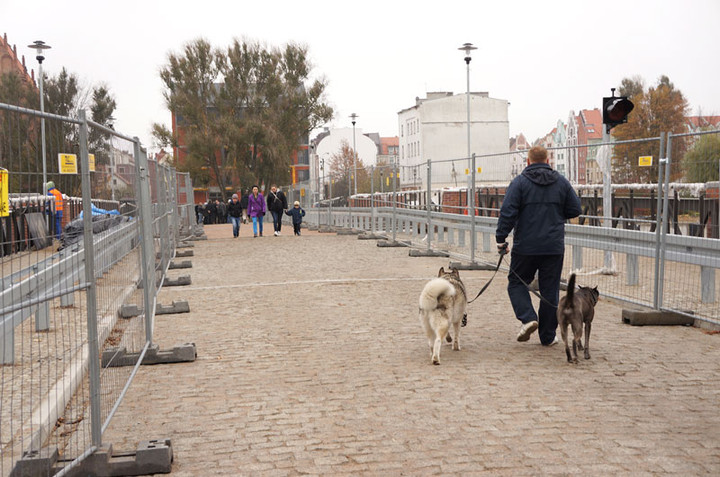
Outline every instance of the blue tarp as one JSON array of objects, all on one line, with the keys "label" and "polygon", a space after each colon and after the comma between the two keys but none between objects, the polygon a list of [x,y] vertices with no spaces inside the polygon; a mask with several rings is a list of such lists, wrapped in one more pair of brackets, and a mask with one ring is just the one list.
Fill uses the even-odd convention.
[{"label": "blue tarp", "polygon": [[[110,210],[110,211],[103,209],[101,209],[93,205],[92,206],[92,214],[93,216],[100,215],[120,215],[119,211],[115,210]],[[81,218],[83,217],[83,211],[81,211],[78,217]]]}]

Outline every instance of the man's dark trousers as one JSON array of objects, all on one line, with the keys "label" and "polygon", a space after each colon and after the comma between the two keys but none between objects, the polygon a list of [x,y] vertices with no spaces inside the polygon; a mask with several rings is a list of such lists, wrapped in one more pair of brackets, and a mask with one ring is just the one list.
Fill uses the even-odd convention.
[{"label": "man's dark trousers", "polygon": [[[564,255],[522,255],[512,252],[511,257],[511,270],[508,276],[508,294],[516,316],[522,323],[539,320],[539,336],[542,344],[550,344],[556,336],[557,322],[556,311],[559,298],[559,286],[563,264]],[[542,297],[553,305],[540,301],[539,314],[535,312],[527,287],[520,280],[524,281],[528,285],[533,281],[536,271],[538,272],[539,291]]]}]

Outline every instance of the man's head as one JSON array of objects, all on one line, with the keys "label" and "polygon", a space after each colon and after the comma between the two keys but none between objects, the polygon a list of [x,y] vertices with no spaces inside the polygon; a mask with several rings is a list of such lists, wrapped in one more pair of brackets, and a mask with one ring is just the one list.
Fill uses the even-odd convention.
[{"label": "man's head", "polygon": [[237,194],[233,194],[232,197],[232,199],[235,203],[238,199],[238,195]]},{"label": "man's head", "polygon": [[299,201],[295,201],[294,203],[294,207],[299,208],[300,206],[300,205]]},{"label": "man's head", "polygon": [[547,151],[544,147],[540,146],[534,146],[529,150],[528,155],[528,164],[544,163],[548,163],[548,155]]},{"label": "man's head", "polygon": [[277,192],[277,186],[274,184],[271,185],[271,190],[273,193]]}]

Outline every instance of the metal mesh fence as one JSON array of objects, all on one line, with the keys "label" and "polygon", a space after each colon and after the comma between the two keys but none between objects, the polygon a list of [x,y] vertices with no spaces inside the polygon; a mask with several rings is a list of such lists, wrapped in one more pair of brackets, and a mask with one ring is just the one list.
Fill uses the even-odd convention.
[{"label": "metal mesh fence", "polygon": [[[579,285],[598,286],[602,294],[640,305],[687,314],[707,322],[720,323],[720,291],[716,278],[720,264],[718,177],[720,166],[719,148],[700,148],[719,139],[720,130],[692,134],[670,135],[631,141],[609,142],[549,149],[551,166],[571,177],[582,204],[582,215],[566,224],[566,249],[563,276],[576,272]],[[467,160],[435,161],[399,168],[400,181],[412,189],[353,196],[347,201],[354,207],[348,208],[339,203],[326,210],[313,211],[307,221],[334,227],[350,227],[379,234],[394,241],[403,241],[415,248],[439,251],[463,260],[496,263],[495,234],[498,215],[510,177],[503,183],[482,182],[485,167],[475,157],[471,163],[469,186],[444,186],[448,170],[457,169]],[[519,174],[526,160],[525,151],[483,156],[483,163],[511,164],[510,174]],[[680,140],[686,145],[682,149],[672,146]],[[679,159],[672,156],[679,151],[685,154]]]},{"label": "metal mesh fence", "polygon": [[[3,285],[0,305],[0,476],[23,471],[26,459],[56,451],[67,471],[100,446],[103,434],[152,341],[152,326],[157,296],[180,236],[189,236],[192,222],[192,186],[188,174],[177,174],[171,167],[148,160],[138,141],[86,120],[83,112],[77,120],[0,104],[0,220],[2,224],[0,270]],[[42,122],[46,131],[45,148],[41,144]],[[42,185],[50,182],[61,195]]]}]

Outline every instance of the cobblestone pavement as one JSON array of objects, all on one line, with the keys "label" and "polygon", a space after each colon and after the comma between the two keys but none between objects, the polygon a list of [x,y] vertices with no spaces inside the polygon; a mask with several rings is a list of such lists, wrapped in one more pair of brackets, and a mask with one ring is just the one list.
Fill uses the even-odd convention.
[{"label": "cobblestone pavement", "polygon": [[[720,337],[692,327],[634,327],[621,323],[621,305],[600,299],[590,340],[592,359],[568,365],[562,345],[549,348],[540,345],[536,334],[526,344],[515,341],[517,326],[505,290],[507,278],[500,273],[484,295],[469,307],[469,325],[461,330],[461,352],[444,345],[439,366],[434,366],[417,317],[417,299],[423,284],[449,262],[443,258],[409,258],[407,248],[377,248],[375,241],[303,231],[303,237],[273,236],[251,239],[251,227],[243,225],[239,240],[224,226],[206,227],[209,240],[195,242],[191,286],[162,289],[160,303],[188,299],[192,313],[157,316],[155,339],[162,349],[190,341],[197,344],[198,358],[194,363],[142,367],[103,440],[119,450],[132,450],[140,440],[170,437],[175,455],[172,476],[237,475],[695,475],[720,475]],[[487,271],[460,272],[473,296],[492,274]]]}]

